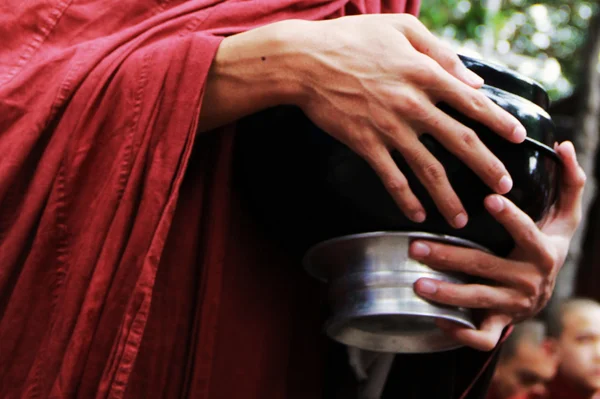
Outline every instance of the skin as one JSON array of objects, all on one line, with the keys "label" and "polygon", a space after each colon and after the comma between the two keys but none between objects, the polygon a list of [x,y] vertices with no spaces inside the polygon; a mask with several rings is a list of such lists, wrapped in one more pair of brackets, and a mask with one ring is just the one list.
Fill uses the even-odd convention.
[{"label": "skin", "polygon": [[563,316],[563,323],[564,329],[558,341],[558,345],[561,361],[559,368],[560,374],[587,397],[593,397],[594,392],[600,393],[600,306],[587,306],[574,309]]},{"label": "skin", "polygon": [[573,145],[569,141],[554,147],[564,164],[559,201],[548,221],[540,228],[529,217],[504,196],[490,195],[485,200],[486,209],[511,233],[517,245],[507,258],[501,258],[480,251],[449,246],[432,242],[416,241],[411,244],[410,252],[412,257],[438,270],[456,271],[486,278],[494,282],[495,286],[476,284],[459,285],[430,279],[419,279],[415,285],[416,293],[438,303],[484,310],[485,316],[478,329],[468,329],[449,322],[438,322],[439,327],[456,340],[477,349],[488,351],[495,347],[506,325],[534,316],[546,305],[553,291],[557,275],[566,258],[570,241],[581,219],[581,203],[585,179],[585,174],[577,162]]},{"label": "skin", "polygon": [[413,193],[405,178],[391,158],[389,151],[394,147],[402,154],[435,200],[437,206],[451,225],[461,229],[467,224],[468,216],[456,194],[452,189],[442,165],[432,156],[418,139],[420,134],[429,132],[474,170],[494,191],[503,194],[511,190],[512,181],[504,166],[481,142],[473,131],[438,109],[434,104],[443,101],[488,126],[512,142],[523,142],[526,132],[518,121],[476,89],[483,83],[481,79],[466,69],[455,54],[429,32],[416,18],[409,15],[384,14],[346,17],[327,21],[285,21],[227,38],[221,44],[210,72],[201,114],[201,129],[205,130],[273,105],[286,103],[299,106],[314,123],[361,155],[375,170],[398,205],[410,219],[419,222],[427,218],[424,209]]},{"label": "skin", "polygon": [[[435,105],[442,101],[472,118],[486,125],[511,142],[520,143],[525,139],[525,130],[518,120],[496,105],[478,90],[483,81],[465,68],[455,53],[434,36],[414,17],[402,13],[345,17],[326,21],[283,21],[225,38],[219,47],[207,79],[199,123],[202,132],[227,124],[249,114],[280,104],[296,104],[316,124],[359,154],[372,166],[402,211],[414,221],[423,221],[427,216],[388,152],[393,148],[401,153],[432,196],[438,208],[451,225],[461,229],[467,223],[468,215],[449,183],[443,168],[418,140],[419,134],[430,133],[471,168],[499,195],[511,190],[512,181],[504,166],[481,142],[473,131],[439,110]],[[429,280],[435,291],[427,290],[427,281],[419,280],[415,287],[418,294],[437,302],[488,310],[488,316],[477,330],[465,330],[454,326],[441,324],[447,333],[469,346],[489,350],[497,343],[502,328],[511,322],[534,314],[548,301],[558,270],[564,261],[569,240],[579,220],[579,203],[585,177],[576,164],[574,151],[570,144],[563,144],[557,149],[566,166],[563,198],[554,221],[540,230],[508,201],[497,195],[485,199],[487,208],[522,244],[507,260],[461,249],[420,242],[412,245],[412,255],[432,266],[491,278],[499,282],[499,287],[455,286]]]},{"label": "skin", "polygon": [[517,346],[515,354],[508,359],[501,359],[497,366],[492,382],[492,388],[495,394],[494,398],[501,399],[509,399],[518,395],[523,396],[530,395],[534,397],[543,397],[547,392],[547,383],[554,377],[557,367],[557,359],[542,346],[525,340]]}]

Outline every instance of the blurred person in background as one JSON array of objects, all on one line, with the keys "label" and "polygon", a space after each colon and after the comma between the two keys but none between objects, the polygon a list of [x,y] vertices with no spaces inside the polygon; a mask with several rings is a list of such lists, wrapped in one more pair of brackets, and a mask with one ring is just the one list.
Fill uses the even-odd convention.
[{"label": "blurred person in background", "polygon": [[542,398],[547,392],[547,385],[553,378],[556,372],[557,364],[554,348],[546,339],[546,328],[543,322],[536,320],[528,320],[516,324],[512,332],[504,343],[488,393],[487,399],[509,399]]},{"label": "blurred person in background", "polygon": [[549,399],[598,399],[600,392],[600,303],[590,299],[573,298],[565,301],[550,312],[548,323],[548,334],[555,343],[559,360],[558,371],[554,379],[549,385]]}]

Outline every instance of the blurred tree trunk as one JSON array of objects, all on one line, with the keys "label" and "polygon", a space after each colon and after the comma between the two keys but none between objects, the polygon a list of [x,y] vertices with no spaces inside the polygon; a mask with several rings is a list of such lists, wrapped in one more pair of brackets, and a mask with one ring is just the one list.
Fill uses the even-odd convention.
[{"label": "blurred tree trunk", "polygon": [[600,251],[596,251],[596,247],[600,245],[600,200],[597,195],[597,181],[599,168],[597,156],[597,150],[599,138],[600,88],[600,75],[597,70],[600,50],[600,13],[596,13],[590,22],[587,39],[581,51],[582,63],[581,79],[578,90],[577,101],[571,102],[578,105],[570,117],[575,117],[571,127],[579,162],[588,177],[583,202],[583,220],[578,230],[573,238],[567,259],[559,275],[554,295],[553,301],[570,296],[574,294],[595,297],[600,300],[600,291],[597,287],[600,282],[600,270],[593,265],[600,264]]}]

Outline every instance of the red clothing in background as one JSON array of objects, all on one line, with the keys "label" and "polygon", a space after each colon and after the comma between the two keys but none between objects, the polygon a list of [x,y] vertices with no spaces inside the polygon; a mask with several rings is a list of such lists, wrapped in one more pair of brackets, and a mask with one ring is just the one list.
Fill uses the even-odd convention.
[{"label": "red clothing in background", "polygon": [[[580,391],[568,381],[559,373],[558,373],[552,381],[548,385],[548,389],[549,395],[544,399],[592,399],[595,397],[593,393],[585,393]],[[528,398],[531,399],[537,399],[535,398]]]}]

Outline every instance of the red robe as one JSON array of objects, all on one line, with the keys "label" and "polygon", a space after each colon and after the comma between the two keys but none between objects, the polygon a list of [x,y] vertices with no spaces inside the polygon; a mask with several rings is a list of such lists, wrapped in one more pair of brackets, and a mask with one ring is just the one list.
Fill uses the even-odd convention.
[{"label": "red robe", "polygon": [[[548,395],[545,399],[596,399],[600,397],[599,393],[594,394],[593,392],[582,392],[575,386],[570,382],[559,372],[555,377],[548,385]],[[538,399],[532,397],[530,399]]]},{"label": "red robe", "polygon": [[231,177],[233,126],[203,135],[196,134],[206,74],[222,37],[286,18],[325,19],[346,14],[417,11],[417,1],[332,0],[263,0],[259,1],[175,0],[4,0],[0,6],[0,270],[0,398],[30,397],[129,398],[289,399],[322,397],[327,340],[322,335],[323,310],[319,286],[255,227],[256,223],[243,207]]}]

